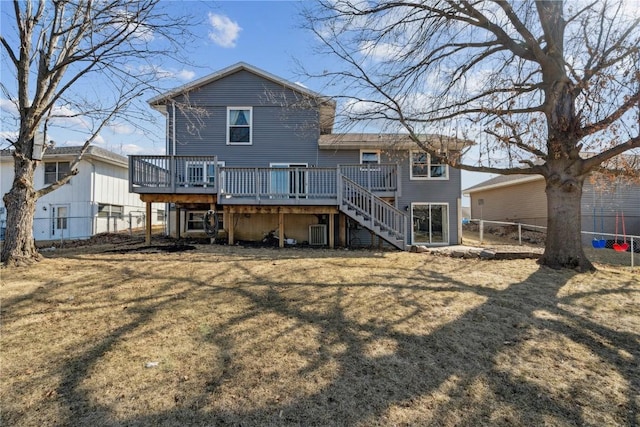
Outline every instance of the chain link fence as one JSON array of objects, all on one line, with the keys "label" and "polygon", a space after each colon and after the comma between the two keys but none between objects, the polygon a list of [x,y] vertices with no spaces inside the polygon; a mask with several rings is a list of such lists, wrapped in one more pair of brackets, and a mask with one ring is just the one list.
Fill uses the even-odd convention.
[{"label": "chain link fence", "polygon": [[[34,218],[33,233],[36,244],[40,246],[51,243],[88,239],[97,235],[107,233],[144,234],[146,230],[146,216],[144,212],[132,212],[124,215],[108,216],[90,216],[38,217]],[[154,232],[165,229],[166,219],[163,215],[155,215],[152,219],[152,227]],[[4,241],[7,227],[6,220],[2,219],[0,223],[0,241]]]},{"label": "chain link fence", "polygon": [[[463,238],[470,237],[481,245],[486,245],[498,248],[511,246],[544,248],[546,236],[546,227],[522,223],[482,220],[470,220],[463,227]],[[587,231],[582,231],[582,240],[584,252],[590,261],[607,265],[635,267],[640,266],[640,236],[620,233],[599,233]]]}]

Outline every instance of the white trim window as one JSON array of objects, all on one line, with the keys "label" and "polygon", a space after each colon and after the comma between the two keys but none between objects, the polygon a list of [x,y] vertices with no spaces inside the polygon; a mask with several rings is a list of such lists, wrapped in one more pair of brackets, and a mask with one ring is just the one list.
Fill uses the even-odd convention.
[{"label": "white trim window", "polygon": [[122,219],[124,214],[124,206],[120,205],[105,204],[99,203],[98,206],[98,210],[97,217],[108,217]]},{"label": "white trim window", "polygon": [[252,107],[227,107],[227,145],[252,145],[252,120],[253,116],[252,111]]},{"label": "white trim window", "polygon": [[440,158],[432,156],[427,153],[420,151],[410,151],[410,179],[415,180],[448,180],[448,165]]},{"label": "white trim window", "polygon": [[54,183],[69,173],[70,169],[70,162],[44,162],[44,184],[50,184]]},{"label": "white trim window", "polygon": [[360,164],[380,164],[380,150],[360,150]]},{"label": "white trim window", "polygon": [[411,203],[412,239],[412,244],[441,245],[445,245],[449,244],[449,205],[446,203]]}]

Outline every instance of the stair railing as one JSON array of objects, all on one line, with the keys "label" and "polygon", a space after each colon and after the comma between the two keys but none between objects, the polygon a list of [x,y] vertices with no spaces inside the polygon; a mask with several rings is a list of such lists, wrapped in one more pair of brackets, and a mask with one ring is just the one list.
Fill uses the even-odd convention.
[{"label": "stair railing", "polygon": [[406,244],[406,217],[405,213],[396,208],[352,180],[340,175],[339,180],[340,191],[339,191],[341,206],[347,209],[352,209],[358,214],[363,217],[362,224],[373,230],[376,226],[388,233],[398,240],[402,240]]}]

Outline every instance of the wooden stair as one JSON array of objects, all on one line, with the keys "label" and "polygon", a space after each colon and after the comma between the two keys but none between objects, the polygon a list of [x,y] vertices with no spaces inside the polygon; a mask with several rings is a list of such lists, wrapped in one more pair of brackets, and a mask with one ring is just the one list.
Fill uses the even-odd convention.
[{"label": "wooden stair", "polygon": [[407,217],[405,213],[399,210],[374,194],[367,189],[346,177],[340,175],[339,180],[339,208],[344,214],[400,250],[406,250],[406,231]]}]

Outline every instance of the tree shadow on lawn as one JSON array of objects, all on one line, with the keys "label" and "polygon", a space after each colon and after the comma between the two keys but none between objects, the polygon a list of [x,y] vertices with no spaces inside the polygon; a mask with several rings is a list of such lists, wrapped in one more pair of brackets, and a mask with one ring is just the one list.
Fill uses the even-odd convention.
[{"label": "tree shadow on lawn", "polygon": [[[282,284],[255,277],[261,289],[246,285],[224,289],[252,302],[253,309],[234,318],[212,331],[207,338],[225,351],[233,352],[233,344],[228,339],[230,327],[264,313],[271,313],[320,329],[318,350],[298,377],[303,382],[306,374],[331,361],[337,364],[336,376],[328,384],[308,395],[290,397],[267,407],[231,408],[227,410],[210,410],[207,406],[223,382],[233,381],[238,368],[231,359],[226,359],[223,377],[212,377],[205,390],[193,391],[194,396],[186,405],[122,420],[115,418],[109,407],[97,406],[82,390],[81,384],[92,368],[124,336],[152,320],[153,313],[164,308],[162,302],[143,312],[133,321],[122,326],[77,358],[66,361],[57,393],[67,412],[63,425],[80,425],[90,422],[97,425],[389,425],[392,410],[408,410],[407,424],[436,425],[541,425],[545,424],[580,425],[593,423],[575,403],[581,384],[571,384],[572,400],[551,392],[541,383],[536,383],[498,366],[497,359],[516,346],[525,345],[534,330],[562,336],[585,347],[619,374],[627,384],[627,405],[611,407],[609,412],[624,425],[638,425],[637,393],[640,389],[640,346],[637,335],[613,330],[562,308],[572,302],[573,297],[559,297],[558,292],[573,275],[540,268],[525,280],[502,289],[466,285],[442,274],[415,275],[416,286],[356,284],[346,286],[321,284],[291,284],[301,286],[333,287],[330,309],[322,313],[299,301],[291,302],[278,291]],[[416,306],[406,316],[393,322],[379,321],[357,322],[345,313],[346,305],[358,303],[345,298],[345,287],[362,286],[388,287],[399,298],[398,293],[417,288],[424,282],[435,283],[426,290],[436,292],[466,292],[483,297],[484,301],[455,319],[428,332],[401,330],[395,326],[420,313],[419,302],[404,299],[403,303]],[[368,345],[379,340],[397,343],[393,353],[371,356]],[[541,371],[570,369],[561,365],[537,367]],[[200,288],[217,289],[212,283],[193,283]],[[494,327],[489,335],[484,321],[491,321]],[[340,344],[344,350],[337,353],[331,349]],[[427,412],[411,414],[427,405]]]}]

